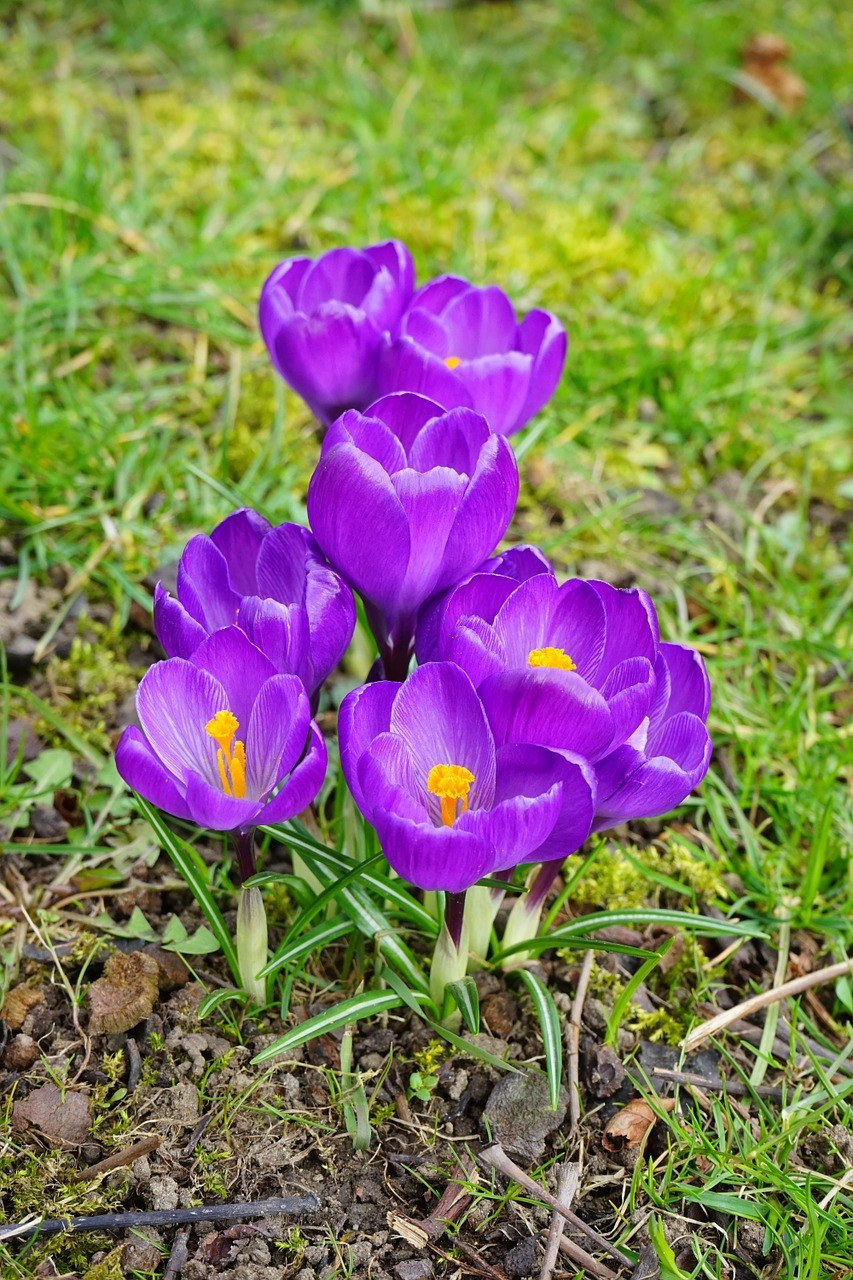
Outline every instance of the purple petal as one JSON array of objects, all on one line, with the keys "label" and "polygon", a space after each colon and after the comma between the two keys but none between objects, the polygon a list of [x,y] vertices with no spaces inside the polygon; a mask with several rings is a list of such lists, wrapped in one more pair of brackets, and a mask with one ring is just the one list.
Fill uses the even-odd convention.
[{"label": "purple petal", "polygon": [[154,625],[156,634],[167,656],[172,657],[190,658],[195,651],[208,634],[204,627],[194,620],[179,601],[170,596],[159,582],[155,588],[154,603]]},{"label": "purple petal", "polygon": [[378,462],[384,471],[391,475],[407,466],[406,453],[400,441],[392,430],[379,418],[372,414],[368,416],[355,413],[350,413],[343,416],[348,436],[351,443],[364,454]]},{"label": "purple petal", "polygon": [[445,412],[440,403],[406,389],[385,395],[373,402],[365,412],[373,418],[377,418],[387,426],[401,442],[407,457],[417,436],[425,425]]},{"label": "purple petal", "polygon": [[185,798],[179,790],[175,779],[167,770],[139,730],[134,725],[124,730],[117,746],[115,755],[118,772],[127,784],[147,800],[165,812],[179,818],[189,819],[190,813]]},{"label": "purple petal", "polygon": [[307,257],[286,260],[276,266],[265,281],[261,293],[259,307],[259,321],[261,331],[267,346],[271,346],[274,333],[282,320],[292,314],[295,308],[294,301],[298,294],[301,283],[311,265],[311,259]]},{"label": "purple petal", "polygon": [[419,432],[409,451],[410,466],[422,471],[437,467],[447,467],[466,476],[473,475],[482,448],[489,436],[489,425],[481,415],[465,408],[458,408],[445,412],[428,422]]},{"label": "purple petal", "polygon": [[310,316],[296,313],[280,324],[269,353],[278,372],[324,422],[329,423],[345,408],[363,406],[374,394],[376,366],[380,345],[380,332],[366,314],[350,305],[338,302],[328,302]]},{"label": "purple petal", "polygon": [[394,605],[401,611],[414,611],[431,595],[438,585],[445,585],[444,556],[446,543],[453,527],[465,491],[466,479],[445,467],[422,473],[408,468],[392,476],[393,486],[406,515],[411,549],[406,573]]},{"label": "purple petal", "polygon": [[419,663],[449,658],[452,631],[462,617],[474,616],[490,624],[505,601],[516,588],[517,582],[511,578],[481,570],[460,585],[426,607],[419,621],[416,651]]},{"label": "purple petal", "polygon": [[512,449],[504,438],[492,434],[483,446],[476,469],[466,490],[449,537],[445,556],[442,587],[461,580],[486,558],[505,533],[514,512],[519,487],[518,470]]},{"label": "purple petal", "polygon": [[307,565],[313,540],[307,530],[295,524],[284,523],[269,531],[263,540],[257,556],[256,585],[254,589],[243,591],[245,595],[266,597],[284,604],[301,604],[304,600]]},{"label": "purple petal", "polygon": [[404,316],[400,331],[401,335],[407,336],[427,351],[445,361],[448,356],[452,355],[448,336],[445,328],[439,317],[426,310],[419,308],[411,310]]},{"label": "purple petal", "polygon": [[472,408],[472,397],[463,381],[450,370],[443,360],[419,345],[411,338],[404,336],[389,344],[385,344],[379,354],[377,369],[377,386],[381,395],[403,392],[417,393],[434,401],[445,408],[461,406]]},{"label": "purple petal", "polygon": [[193,656],[193,665],[211,674],[224,690],[226,700],[216,710],[229,709],[237,719],[240,727],[236,737],[242,738],[247,729],[255,701],[264,683],[277,673],[272,663],[248,638],[238,627],[228,627],[215,632],[205,640]]},{"label": "purple petal", "polygon": [[588,584],[598,595],[605,609],[607,640],[596,677],[596,683],[601,685],[611,669],[627,658],[643,657],[654,663],[657,654],[659,634],[656,612],[648,594],[638,588],[620,590],[604,582],[589,580]]},{"label": "purple petal", "polygon": [[[504,666],[520,670],[529,669],[529,655],[532,650],[557,644],[552,635],[551,619],[559,598],[556,579],[548,575],[540,574],[514,587],[494,619],[494,628],[505,657]],[[567,648],[566,652],[575,660],[574,650]]]},{"label": "purple petal", "polygon": [[383,605],[394,606],[408,565],[410,550],[408,523],[403,507],[388,476],[377,463],[349,445],[339,445],[323,456],[310,482],[307,497],[308,516],[314,534],[325,555],[345,578],[369,599]]},{"label": "purple petal", "polygon": [[265,798],[294,767],[302,754],[307,740],[310,720],[308,699],[300,680],[291,675],[275,675],[264,683],[256,699],[245,735],[247,791],[257,799]]},{"label": "purple petal", "polygon": [[561,813],[563,796],[562,781],[557,778],[548,788],[540,790],[535,779],[529,775],[518,772],[509,793],[489,810],[467,811],[453,824],[460,829],[475,833],[492,847],[494,870],[506,870],[529,858],[548,839]]},{"label": "purple petal", "polygon": [[705,775],[710,761],[712,746],[706,727],[698,717],[682,711],[667,723],[655,742],[649,745],[649,759],[644,759],[630,747],[624,747],[598,765],[599,791],[595,829],[599,830],[634,818],[659,816],[680,804]]},{"label": "purple petal", "polygon": [[498,790],[517,790],[524,786],[543,790],[559,781],[561,790],[561,806],[555,822],[547,837],[521,861],[546,861],[565,858],[578,849],[590,834],[595,810],[595,772],[584,758],[530,746],[507,746],[498,751]]},{"label": "purple petal", "polygon": [[374,265],[387,271],[392,277],[397,285],[403,304],[408,303],[413,291],[415,274],[413,262],[409,250],[401,240],[390,239],[367,247],[363,251]]},{"label": "purple petal", "polygon": [[628,740],[649,713],[656,684],[652,664],[645,658],[630,658],[624,660],[610,672],[601,689],[602,695],[608,703],[613,723],[612,747]]},{"label": "purple petal", "polygon": [[535,309],[527,315],[518,327],[518,349],[535,357],[527,397],[512,431],[521,428],[536,415],[552,396],[559,382],[564,366],[568,342],[565,330],[557,318],[548,312]]},{"label": "purple petal", "polygon": [[180,559],[177,575],[177,596],[192,618],[209,632],[235,623],[241,597],[233,589],[225,557],[212,540],[204,535],[197,535],[188,542]]},{"label": "purple petal", "polygon": [[510,351],[515,347],[517,326],[514,310],[507,296],[496,285],[483,288],[470,287],[456,296],[443,310],[442,318],[453,349],[451,354],[465,360],[495,353]]},{"label": "purple petal", "polygon": [[427,282],[416,291],[412,299],[410,311],[425,310],[436,315],[441,314],[451,301],[471,289],[470,283],[461,277],[445,274]]},{"label": "purple petal", "polygon": [[191,818],[198,825],[212,830],[229,831],[254,825],[259,815],[259,806],[256,799],[238,799],[225,793],[217,783],[215,787],[194,773],[188,778],[186,798]]},{"label": "purple petal", "polygon": [[376,273],[375,265],[361,251],[348,247],[336,247],[320,256],[314,261],[302,280],[297,302],[298,310],[308,313],[318,310],[325,302],[334,301],[359,307],[372,284]]},{"label": "purple petal", "polygon": [[518,545],[509,548],[486,561],[480,568],[479,572],[498,574],[522,582],[542,572],[554,576],[553,568],[541,550],[534,545]]},{"label": "purple petal", "polygon": [[311,661],[308,617],[305,608],[299,605],[283,605],[274,600],[246,597],[243,602],[240,615],[240,628],[251,642],[269,661],[278,673],[297,675],[311,693],[318,684]]},{"label": "purple petal", "polygon": [[479,690],[498,747],[513,743],[528,743],[565,750],[594,760],[608,749],[612,738],[612,721],[607,705],[601,694],[586,683],[577,673],[563,670],[531,669],[527,671],[512,671],[489,677]]},{"label": "purple petal", "polygon": [[664,643],[659,647],[658,670],[662,663],[667,672],[668,695],[665,714],[667,719],[685,710],[706,720],[710,706],[710,685],[703,659],[695,649],[674,643]]},{"label": "purple petal", "polygon": [[605,609],[600,597],[590,584],[573,578],[560,586],[554,606],[550,627],[550,644],[563,649],[575,662],[578,673],[591,683],[597,684],[596,675],[602,668],[602,659],[607,643],[607,622]]},{"label": "purple petal", "polygon": [[409,748],[418,785],[426,791],[426,779],[431,768],[438,764],[460,765],[470,770],[475,776],[468,802],[470,807],[491,807],[495,782],[495,760],[493,739],[480,701],[469,678],[451,663],[431,663],[416,669],[399,689],[391,710],[390,730],[403,738]]},{"label": "purple petal", "polygon": [[217,746],[204,728],[216,713],[228,707],[227,695],[221,683],[206,671],[183,659],[176,658],[157,663],[146,672],[139,685],[136,702],[137,712],[143,732],[154,754],[182,785],[194,773],[213,782],[219,780],[216,759]]},{"label": "purple petal", "polygon": [[342,700],[338,716],[338,726],[340,757],[344,776],[360,810],[367,815],[369,803],[363,798],[358,780],[357,769],[359,760],[376,737],[388,731],[390,725],[392,705],[400,687],[392,682],[381,681],[355,689]]},{"label": "purple petal", "polygon": [[463,617],[457,624],[443,648],[442,659],[450,661],[462,668],[468,675],[475,687],[479,687],[487,677],[506,669],[507,663],[504,649],[493,627],[483,620],[475,617]]},{"label": "purple petal", "polygon": [[484,416],[493,431],[505,436],[516,430],[529,387],[532,367],[531,358],[518,352],[509,351],[498,354],[487,355],[462,363],[455,371],[470,393],[474,409]]},{"label": "purple petal", "polygon": [[268,823],[277,823],[286,821],[300,813],[313,802],[324,782],[327,765],[327,752],[323,736],[315,722],[311,720],[307,750],[303,758],[292,772],[282,788],[266,805],[262,812],[263,820]]},{"label": "purple petal", "polygon": [[264,537],[270,532],[270,524],[258,513],[250,509],[243,509],[235,512],[218,524],[211,534],[211,540],[223,555],[227,564],[231,586],[241,595],[258,594],[258,589],[255,566]]},{"label": "purple petal", "polygon": [[358,761],[358,781],[360,793],[364,798],[366,806],[364,812],[369,821],[377,809],[383,809],[418,822],[428,819],[430,810],[428,800],[416,778],[409,749],[402,738],[392,733],[384,733],[376,737],[369,745]]},{"label": "purple petal", "polygon": [[492,850],[486,842],[458,827],[436,827],[429,823],[416,823],[393,812],[378,810],[374,816],[374,822],[382,849],[392,868],[405,880],[423,889],[433,891],[462,892],[474,884],[493,868]]}]

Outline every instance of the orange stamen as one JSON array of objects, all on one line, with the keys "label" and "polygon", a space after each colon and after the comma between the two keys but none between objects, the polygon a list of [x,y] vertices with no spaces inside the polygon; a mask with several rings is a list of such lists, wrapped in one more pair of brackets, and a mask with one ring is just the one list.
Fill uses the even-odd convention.
[{"label": "orange stamen", "polygon": [[439,798],[443,825],[452,826],[457,817],[468,809],[468,793],[474,781],[474,774],[464,766],[441,764],[431,767],[427,777],[427,789]]},{"label": "orange stamen", "polygon": [[561,648],[547,646],[545,647],[532,649],[528,656],[528,663],[531,668],[548,668],[572,671],[576,670],[576,665],[569,655]]}]

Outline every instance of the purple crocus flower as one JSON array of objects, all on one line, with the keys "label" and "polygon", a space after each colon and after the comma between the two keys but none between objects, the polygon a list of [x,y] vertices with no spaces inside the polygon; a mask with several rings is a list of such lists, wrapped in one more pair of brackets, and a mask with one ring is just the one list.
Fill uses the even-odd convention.
[{"label": "purple crocus flower", "polygon": [[594,773],[584,760],[532,744],[497,746],[480,699],[467,675],[452,663],[430,663],[416,669],[401,686],[387,681],[364,686],[345,697],[338,720],[343,771],[360,810],[376,829],[388,861],[401,876],[424,889],[460,894],[485,875],[508,870],[521,862],[563,857],[577,849],[589,833],[594,809]]},{"label": "purple crocus flower", "polygon": [[[603,582],[574,579],[560,585],[552,574],[540,573],[517,585],[500,575],[478,575],[461,588],[465,612],[439,634],[439,656],[465,668],[479,690],[499,743],[535,741],[550,747],[571,750],[594,762],[628,739],[649,712],[656,685],[654,667],[658,649],[657,617],[648,595],[637,589],[620,591]],[[452,594],[444,612],[452,620],[459,605]]]},{"label": "purple crocus flower", "polygon": [[533,310],[518,324],[510,298],[496,286],[479,288],[456,276],[444,275],[428,283],[416,292],[402,320],[399,337],[386,345],[379,364],[379,391],[409,390],[419,392],[448,407],[467,406],[482,414],[498,434],[508,435],[520,429],[544,406],[555,390],[563,368],[567,346],[566,331],[554,315],[542,310]]},{"label": "purple crocus flower", "polygon": [[260,296],[259,318],[262,335],[276,371],[306,402],[319,419],[328,425],[346,408],[364,406],[376,397],[377,362],[382,342],[396,336],[402,312],[409,300],[414,286],[414,270],[410,254],[401,241],[391,240],[361,249],[338,247],[313,260],[306,257],[289,259],[277,265],[265,283]]},{"label": "purple crocus flower", "polygon": [[143,677],[137,693],[137,713],[142,728],[126,727],[117,747],[116,764],[123,779],[144,798],[170,814],[213,830],[244,832],[261,822],[282,822],[296,815],[314,799],[325,777],[327,756],[322,734],[310,717],[308,698],[298,677],[280,673],[238,628],[227,627],[206,638],[189,659],[173,658],[155,664]]},{"label": "purple crocus flower", "polygon": [[656,689],[648,714],[628,741],[597,763],[598,795],[595,830],[611,827],[632,819],[658,816],[679,805],[707,773],[713,746],[705,724],[710,706],[710,685],[703,660],[695,650],[678,644],[662,643],[655,664]]},{"label": "purple crocus flower", "polygon": [[259,513],[246,509],[235,512],[216,527],[210,537],[199,535],[189,541],[179,562],[176,597],[171,597],[159,583],[155,592],[154,617],[156,633],[168,657],[190,658],[209,634],[228,625],[238,626],[272,663],[279,673],[298,675],[312,696],[339,662],[351,638],[355,623],[355,605],[349,588],[327,564],[309,530],[288,522],[273,529]]},{"label": "purple crocus flower", "polygon": [[310,523],[318,544],[331,563],[362,596],[388,679],[403,679],[408,668],[418,613],[428,599],[468,575],[488,555],[504,534],[512,516],[518,492],[518,469],[508,442],[490,431],[485,419],[466,408],[445,411],[437,403],[412,393],[397,393],[376,402],[364,414],[348,411],[330,429],[323,442],[321,459],[308,487],[307,504]]}]

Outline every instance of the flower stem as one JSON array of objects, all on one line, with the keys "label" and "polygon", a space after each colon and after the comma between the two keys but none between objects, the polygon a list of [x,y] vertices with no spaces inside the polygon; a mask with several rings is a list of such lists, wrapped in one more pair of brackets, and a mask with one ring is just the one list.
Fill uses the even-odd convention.
[{"label": "flower stem", "polygon": [[257,887],[242,887],[239,893],[236,935],[237,952],[242,985],[256,1003],[262,1007],[266,1002],[266,980],[257,977],[260,970],[266,965],[268,952],[268,930],[262,895]]},{"label": "flower stem", "polygon": [[488,953],[492,929],[505,895],[503,891],[488,886],[476,885],[467,891],[465,907],[465,926],[467,930],[470,954],[468,969],[478,968]]},{"label": "flower stem", "polygon": [[[562,868],[562,861],[558,859],[540,865],[538,869],[534,867],[528,875],[526,892],[520,896],[513,906],[508,916],[502,940],[503,949],[534,938],[538,932],[545,898]],[[501,965],[506,971],[524,966],[531,956],[529,951],[520,950],[505,958]]]},{"label": "flower stem", "polygon": [[237,857],[239,878],[242,885],[255,873],[254,837],[255,833],[255,827],[248,827],[234,831],[233,836]]},{"label": "flower stem", "polygon": [[[439,1011],[443,1009],[445,990],[448,985],[462,979],[466,973],[468,958],[468,938],[464,923],[465,907],[465,894],[449,894],[445,894],[445,916],[434,951],[430,974],[430,994]],[[450,1029],[454,1029],[460,1022],[459,1010],[454,1010],[442,1023]]]}]

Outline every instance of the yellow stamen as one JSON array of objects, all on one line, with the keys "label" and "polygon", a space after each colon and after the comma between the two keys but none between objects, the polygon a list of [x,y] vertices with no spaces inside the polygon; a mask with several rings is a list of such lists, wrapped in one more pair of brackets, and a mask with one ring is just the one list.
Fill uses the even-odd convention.
[{"label": "yellow stamen", "polygon": [[576,670],[576,665],[569,655],[561,648],[547,646],[545,647],[532,649],[528,656],[528,665],[534,668],[548,668],[572,671]]},{"label": "yellow stamen", "polygon": [[217,764],[220,782],[224,793],[235,798],[244,798],[246,791],[246,764],[245,747],[242,741],[233,741],[240,724],[232,712],[226,709],[216,713],[204,728],[218,745]]},{"label": "yellow stamen", "polygon": [[[474,779],[473,773],[463,766],[456,765],[438,764],[431,768],[427,777],[427,788],[430,793],[440,798],[442,822],[447,826],[452,826],[457,816],[468,809],[468,794]],[[461,804],[457,813],[457,803]]]},{"label": "yellow stamen", "polygon": [[450,356],[445,358],[445,365],[451,370],[455,369],[461,362],[461,358],[457,356]]}]

